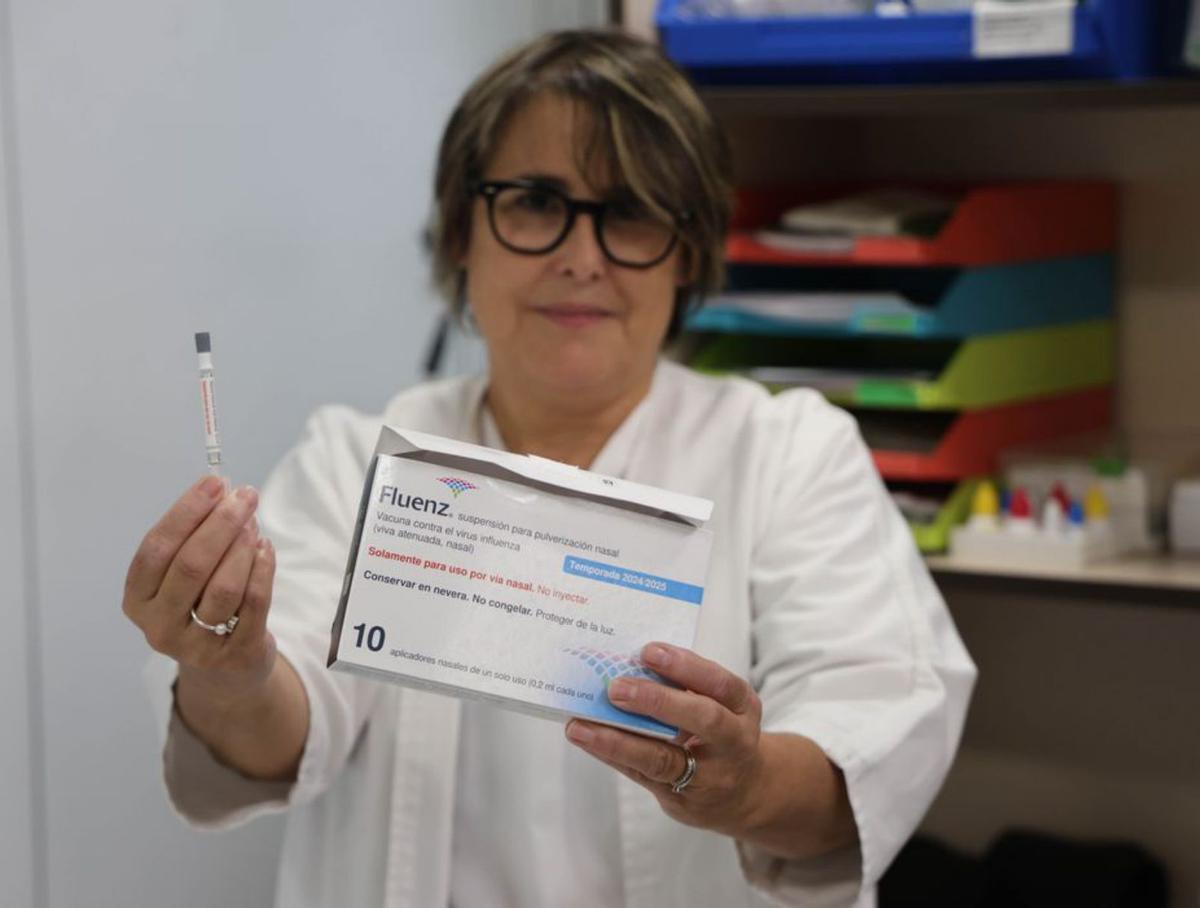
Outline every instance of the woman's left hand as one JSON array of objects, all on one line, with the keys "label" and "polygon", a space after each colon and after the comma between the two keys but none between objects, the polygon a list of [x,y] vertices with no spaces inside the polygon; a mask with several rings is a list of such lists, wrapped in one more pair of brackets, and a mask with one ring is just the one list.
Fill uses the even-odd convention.
[{"label": "woman's left hand", "polygon": [[[611,681],[608,696],[619,709],[648,716],[681,729],[675,742],[654,739],[575,718],[566,726],[568,740],[649,790],[667,814],[678,821],[739,837],[754,825],[764,787],[761,783],[764,766],[761,700],[748,682],[716,663],[683,648],[653,642],[641,651],[644,664],[683,688],[677,689],[647,679],[624,677]],[[684,791],[675,795],[671,787],[687,770],[686,746],[698,763],[694,775]]]}]

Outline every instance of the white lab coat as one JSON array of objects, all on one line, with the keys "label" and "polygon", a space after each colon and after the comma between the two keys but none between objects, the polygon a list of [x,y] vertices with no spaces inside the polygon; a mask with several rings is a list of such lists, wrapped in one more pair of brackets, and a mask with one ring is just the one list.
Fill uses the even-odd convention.
[{"label": "white lab coat", "polygon": [[[877,473],[852,419],[809,390],[772,396],[747,380],[706,378],[663,360],[650,393],[601,453],[592,469],[714,500],[714,550],[694,649],[753,682],[764,703],[764,729],[810,737],[844,771],[861,845],[809,862],[782,861],[718,835],[680,825],[663,815],[651,795],[621,776],[617,785],[624,892],[629,908],[744,905],[871,906],[875,884],[930,805],[954,756],[976,672],[953,623]],[[306,687],[311,707],[310,732],[295,785],[250,782],[215,762],[171,712],[172,662],[152,662],[148,678],[165,738],[164,763],[168,792],[179,815],[196,826],[226,829],[268,812],[289,811],[276,901],[287,908],[438,908],[447,905],[460,715],[458,700],[326,670],[329,637],[365,472],[382,422],[478,443],[484,378],[478,377],[421,385],[397,395],[379,417],[340,407],[321,408],[309,419],[303,439],[281,462],[261,492],[260,524],[279,552],[270,627]],[[570,867],[547,866],[544,872],[570,874]]]}]

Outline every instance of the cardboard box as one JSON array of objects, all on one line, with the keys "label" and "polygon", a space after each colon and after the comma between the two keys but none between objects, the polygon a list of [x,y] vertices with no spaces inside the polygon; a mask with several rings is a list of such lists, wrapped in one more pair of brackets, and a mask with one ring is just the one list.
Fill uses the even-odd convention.
[{"label": "cardboard box", "polygon": [[576,716],[656,736],[671,737],[677,729],[613,707],[606,695],[608,682],[622,674],[657,678],[637,660],[642,645],[655,639],[691,648],[703,597],[711,548],[710,501],[603,476],[542,458],[512,454],[408,430],[384,427],[367,477],[331,643],[329,667],[460,696],[483,698],[513,709],[560,718]]}]

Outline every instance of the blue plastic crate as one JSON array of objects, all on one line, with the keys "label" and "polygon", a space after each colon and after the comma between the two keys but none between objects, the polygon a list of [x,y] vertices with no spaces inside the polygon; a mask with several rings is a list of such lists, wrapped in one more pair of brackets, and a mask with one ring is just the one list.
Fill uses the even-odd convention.
[{"label": "blue plastic crate", "polygon": [[970,12],[928,12],[901,17],[849,16],[742,18],[697,17],[687,12],[688,0],[659,0],[656,21],[665,51],[701,84],[857,84],[1084,79],[1140,80],[1171,70],[1179,51],[1173,38],[1181,36],[1183,5],[1179,0],[1084,0],[1074,12],[1074,45],[1070,53],[1052,56],[1009,58],[976,58],[973,53],[973,18]]}]

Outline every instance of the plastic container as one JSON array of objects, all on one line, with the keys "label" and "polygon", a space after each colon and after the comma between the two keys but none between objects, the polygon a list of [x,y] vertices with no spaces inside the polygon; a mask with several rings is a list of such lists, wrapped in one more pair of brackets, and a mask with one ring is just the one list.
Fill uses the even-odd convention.
[{"label": "plastic container", "polygon": [[1169,523],[1171,549],[1176,552],[1200,555],[1200,478],[1180,479],[1171,490]]},{"label": "plastic container", "polygon": [[853,335],[959,339],[1110,317],[1114,308],[1113,258],[1105,254],[1039,262],[957,269],[776,267],[772,266],[730,266],[730,290],[712,299],[688,320],[689,331],[812,337]]},{"label": "plastic container", "polygon": [[[1034,56],[988,56],[978,43],[974,11],[919,11],[903,17],[868,15],[797,17],[714,17],[695,14],[695,0],[660,0],[655,18],[661,41],[668,54],[703,84],[865,84],[1082,79],[1138,80],[1169,71],[1179,58],[1178,39],[1186,11],[1177,0],[1083,0],[1070,16],[1070,39],[1065,47]],[[1019,43],[1011,53],[1022,53]]]}]

